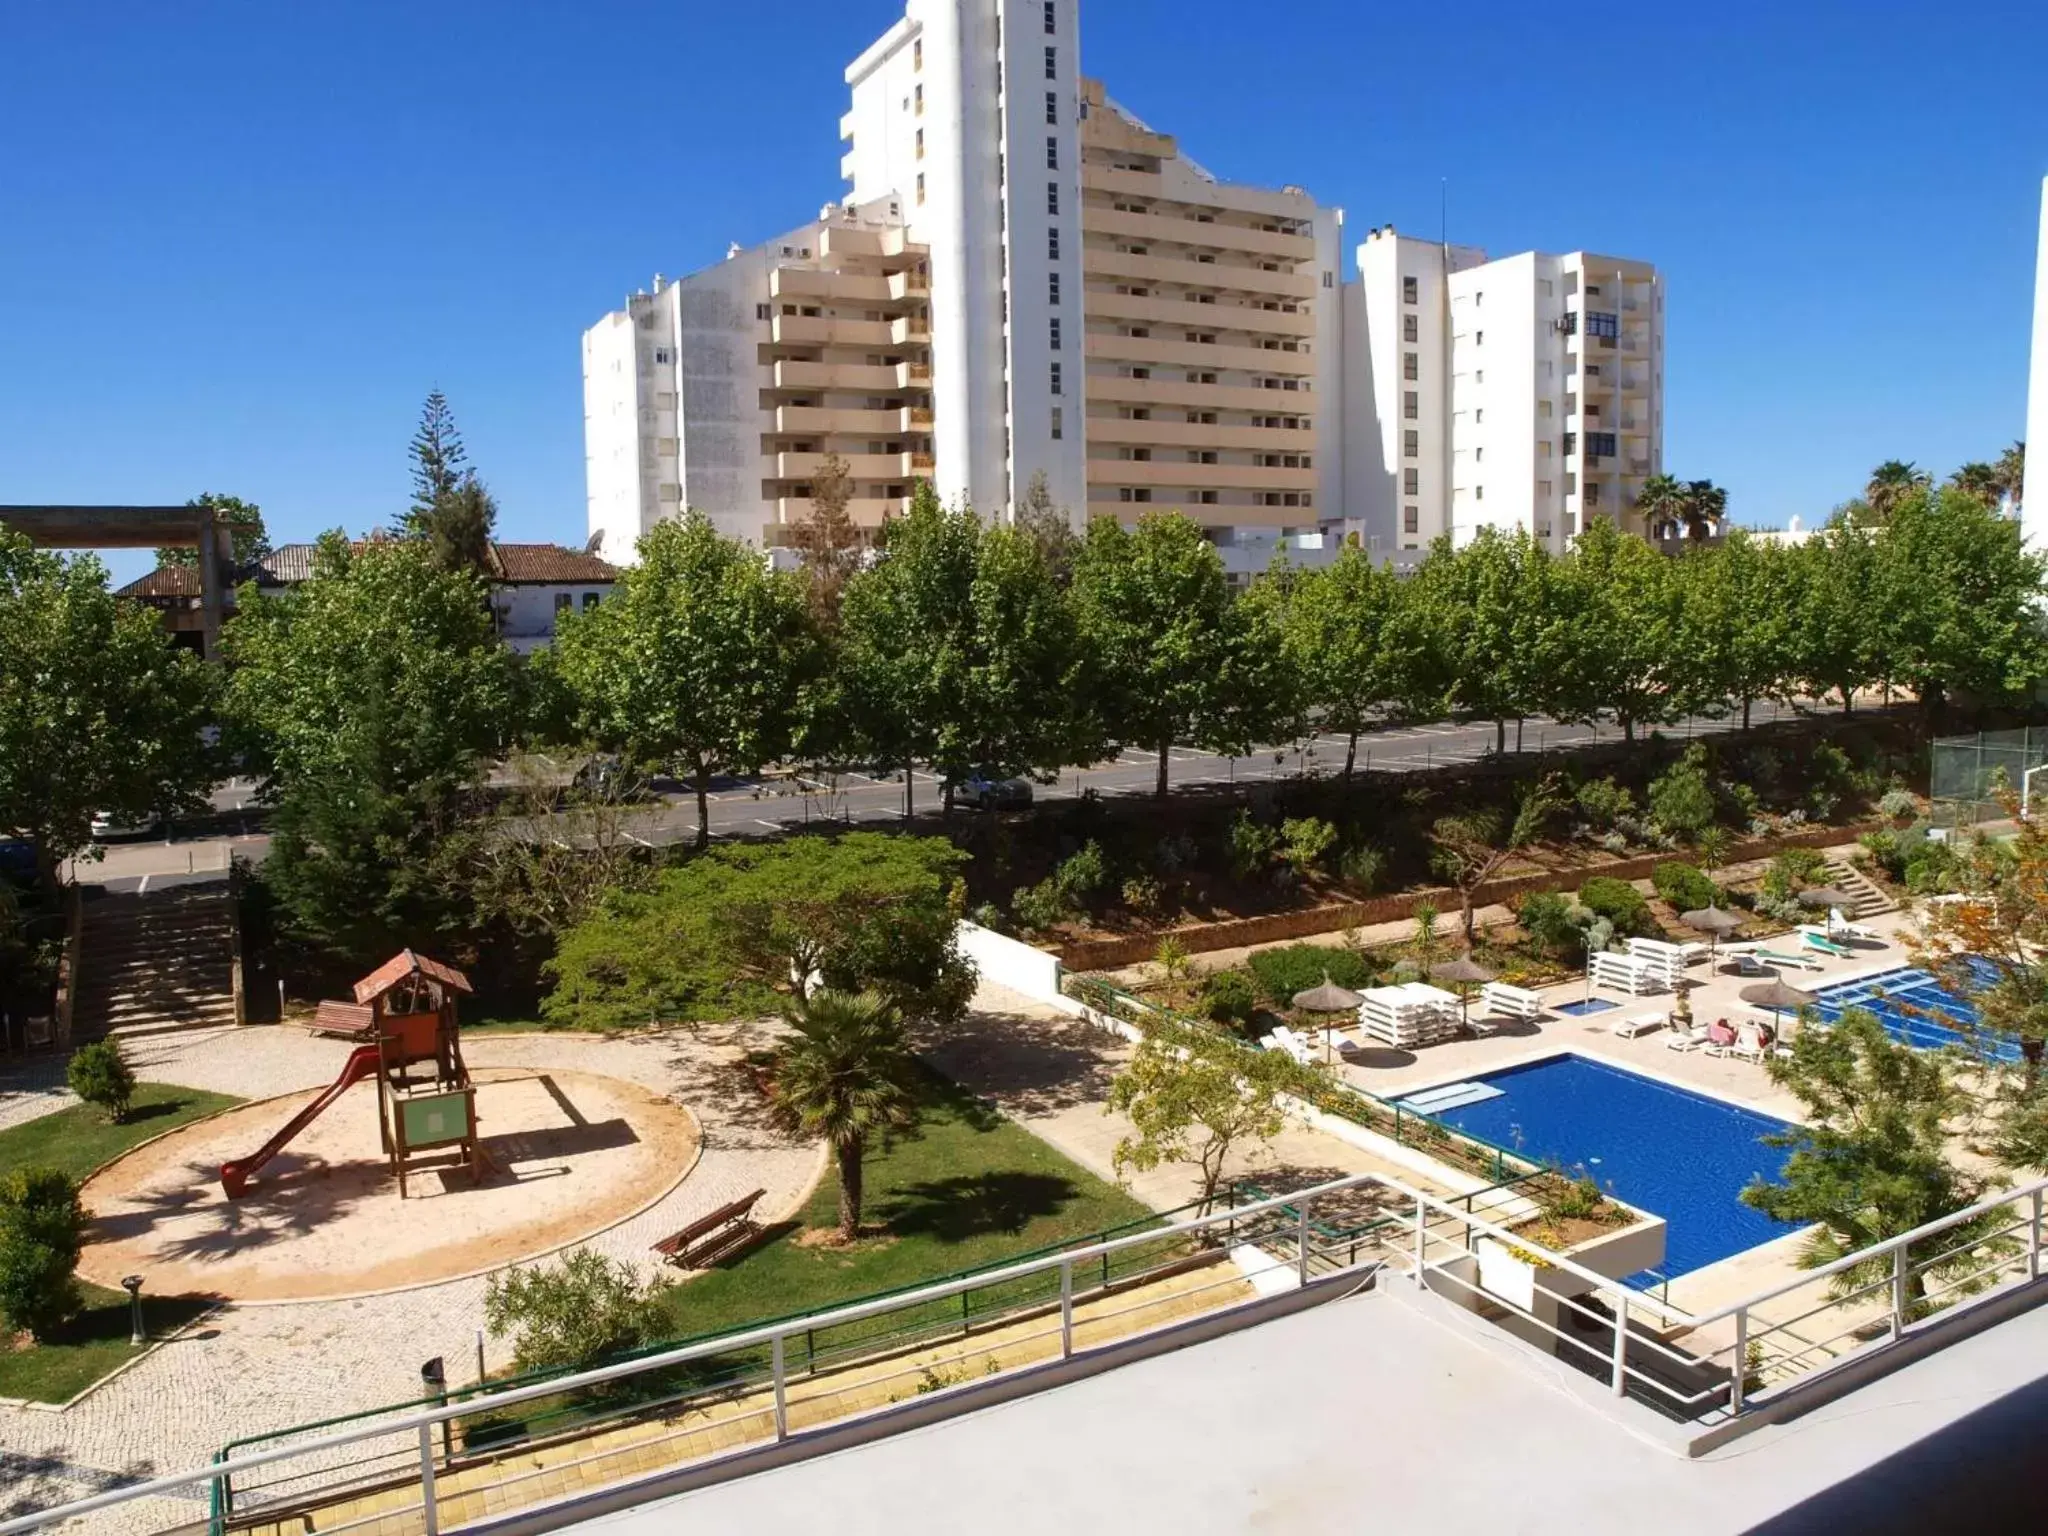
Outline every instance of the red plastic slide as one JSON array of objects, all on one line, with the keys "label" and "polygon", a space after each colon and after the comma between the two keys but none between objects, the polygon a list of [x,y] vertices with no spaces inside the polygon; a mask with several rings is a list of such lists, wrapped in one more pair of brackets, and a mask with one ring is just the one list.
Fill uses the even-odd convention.
[{"label": "red plastic slide", "polygon": [[331,1086],[300,1111],[253,1155],[223,1164],[220,1169],[222,1187],[229,1200],[243,1196],[249,1178],[289,1143],[301,1131],[353,1085],[364,1078],[376,1076],[379,1070],[379,1052],[375,1045],[360,1046],[350,1054],[340,1074]]}]

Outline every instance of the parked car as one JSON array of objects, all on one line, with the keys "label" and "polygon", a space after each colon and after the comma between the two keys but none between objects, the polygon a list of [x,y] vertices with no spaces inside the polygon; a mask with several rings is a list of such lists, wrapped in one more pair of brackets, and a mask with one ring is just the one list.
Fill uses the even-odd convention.
[{"label": "parked car", "polygon": [[1029,807],[1033,799],[1033,787],[1030,780],[1020,777],[996,777],[984,770],[977,770],[955,785],[954,794],[956,802],[978,809],[1001,810]]},{"label": "parked car", "polygon": [[94,813],[90,825],[90,835],[95,842],[151,837],[156,835],[162,827],[161,819],[155,815],[133,816],[119,812],[101,810]]},{"label": "parked car", "polygon": [[600,754],[588,758],[575,772],[569,785],[572,798],[616,803],[645,801],[654,797],[647,777],[616,756]]}]

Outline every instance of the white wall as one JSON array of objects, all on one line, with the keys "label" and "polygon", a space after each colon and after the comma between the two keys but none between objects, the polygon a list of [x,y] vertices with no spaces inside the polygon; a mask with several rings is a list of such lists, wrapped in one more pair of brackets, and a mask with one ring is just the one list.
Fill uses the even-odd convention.
[{"label": "white wall", "polygon": [[974,961],[982,978],[1042,1002],[1062,1002],[1060,987],[1061,966],[1054,955],[964,920],[956,928],[956,940],[963,954]]},{"label": "white wall", "polygon": [[1485,264],[1454,275],[1449,285],[1452,371],[1450,528],[1456,545],[1468,544],[1482,527],[1531,530],[1548,526],[1554,545],[1558,521],[1549,508],[1561,505],[1561,472],[1547,476],[1553,490],[1541,516],[1537,506],[1539,439],[1555,438],[1565,427],[1561,419],[1539,420],[1538,397],[1562,399],[1562,351],[1550,319],[1557,300],[1542,296],[1545,282],[1555,285],[1554,262],[1531,253]]},{"label": "white wall", "polygon": [[557,597],[566,596],[578,611],[606,598],[614,589],[611,583],[573,583],[565,584],[494,584],[490,600],[499,617],[499,633],[510,648],[524,655],[552,642],[555,633]]},{"label": "white wall", "polygon": [[606,315],[582,337],[588,534],[600,536],[599,554],[615,563],[632,561],[643,526],[643,490],[639,469],[639,380],[632,315],[623,311]]},{"label": "white wall", "polygon": [[770,332],[757,307],[769,300],[768,278],[785,245],[794,252],[817,248],[815,223],[739,253],[724,262],[677,282],[671,290],[678,363],[677,374],[680,503],[664,503],[659,515],[674,516],[686,507],[703,511],[722,534],[758,544],[771,514],[760,493],[767,466],[760,443],[765,421],[759,398],[771,372],[760,360],[760,346]]}]

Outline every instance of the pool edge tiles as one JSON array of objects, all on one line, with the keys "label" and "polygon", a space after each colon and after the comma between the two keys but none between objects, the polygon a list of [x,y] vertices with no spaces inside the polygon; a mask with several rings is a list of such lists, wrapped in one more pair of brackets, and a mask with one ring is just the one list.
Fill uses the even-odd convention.
[{"label": "pool edge tiles", "polygon": [[[1562,1049],[1459,1079],[1498,1088],[1502,1096],[1430,1114],[1439,1123],[1518,1150],[1530,1159],[1594,1177],[1615,1199],[1666,1221],[1666,1272],[1672,1279],[1691,1273],[1796,1230],[1740,1203],[1739,1193],[1754,1177],[1774,1177],[1790,1152],[1764,1145],[1761,1138],[1797,1126],[1748,1104],[1595,1056]],[[1662,1276],[1630,1276],[1630,1284],[1653,1283]]]}]

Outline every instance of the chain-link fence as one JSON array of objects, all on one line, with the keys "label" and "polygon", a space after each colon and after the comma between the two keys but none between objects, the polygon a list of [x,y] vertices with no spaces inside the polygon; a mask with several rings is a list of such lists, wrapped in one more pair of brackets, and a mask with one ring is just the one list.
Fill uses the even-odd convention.
[{"label": "chain-link fence", "polygon": [[[1930,789],[1934,820],[1938,825],[1963,826],[2004,816],[2005,812],[1997,797],[2002,789],[2017,794],[2022,790],[2027,770],[2048,765],[2048,728],[2028,727],[1934,740],[1931,752]],[[2038,781],[2036,788],[2048,793],[2048,776]]]}]

